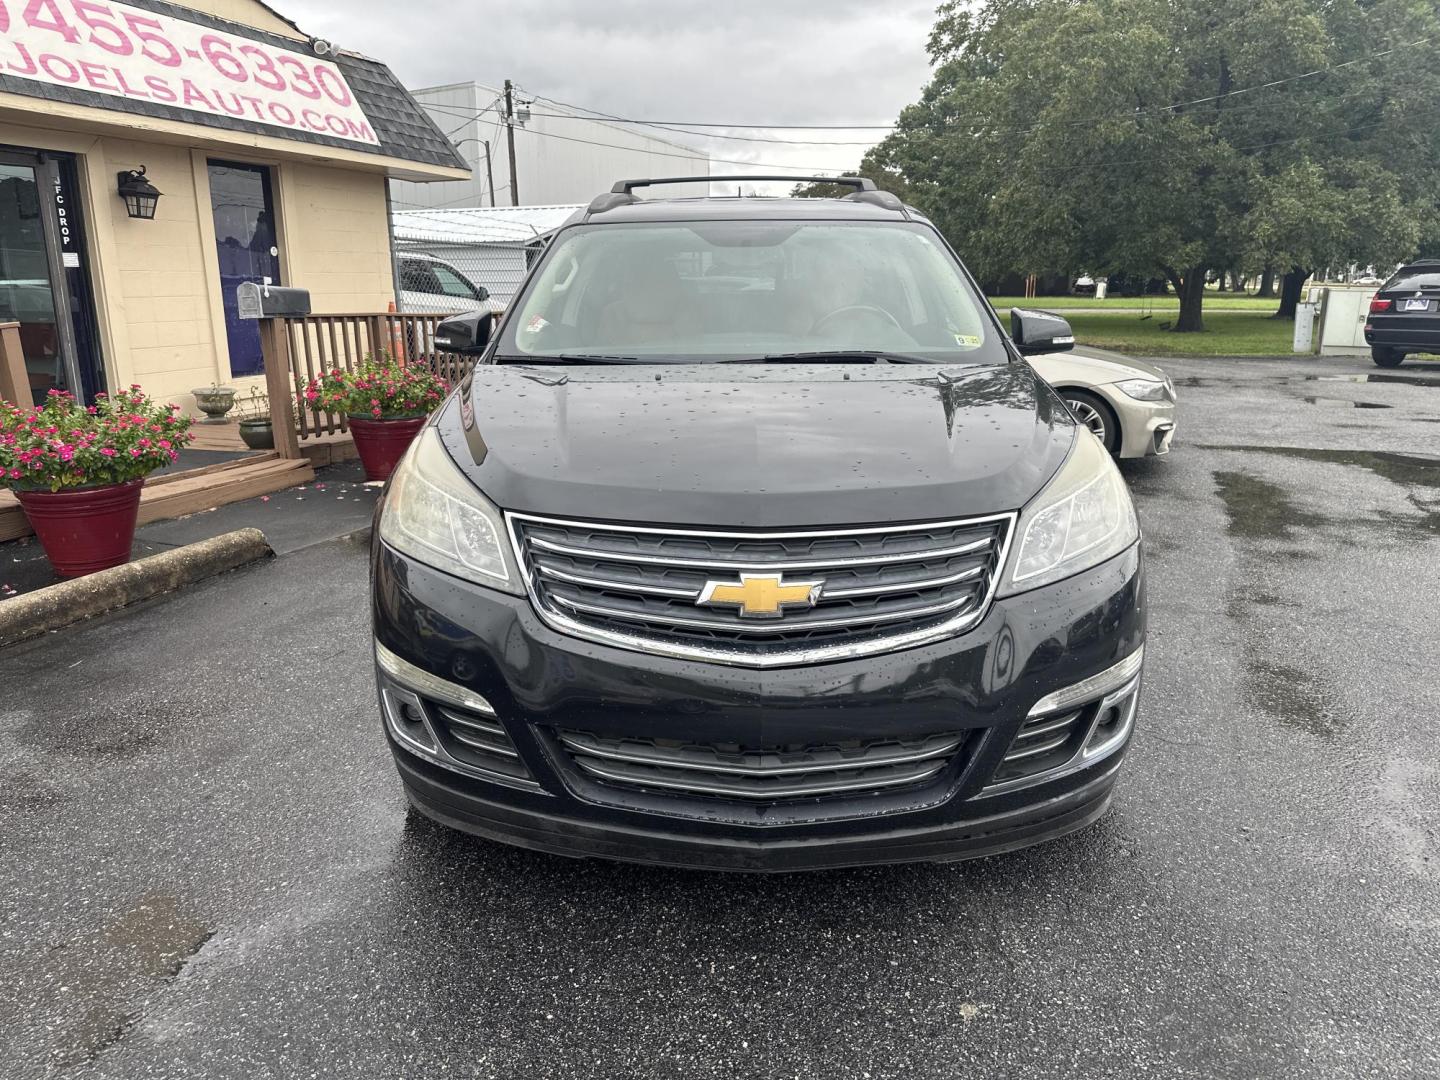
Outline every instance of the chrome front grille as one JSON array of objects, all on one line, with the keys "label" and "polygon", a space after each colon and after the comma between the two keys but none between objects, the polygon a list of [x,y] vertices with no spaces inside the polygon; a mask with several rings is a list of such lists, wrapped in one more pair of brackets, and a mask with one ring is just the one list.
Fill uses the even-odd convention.
[{"label": "chrome front grille", "polygon": [[[761,667],[861,656],[911,646],[959,632],[979,621],[988,606],[1009,542],[1013,515],[892,527],[793,531],[709,531],[598,524],[515,514],[508,518],[515,549],[540,615],[555,628],[585,638],[655,653]],[[709,586],[733,587],[754,576],[777,579],[779,583],[814,586],[810,600],[780,610],[778,617],[757,618],[738,609],[700,603]]]},{"label": "chrome front grille", "polygon": [[742,747],[692,744],[676,740],[602,737],[588,733],[561,730],[556,737],[577,769],[601,783],[677,796],[775,802],[869,793],[920,785],[933,781],[946,770],[966,739],[963,733],[948,733],[910,740],[882,740],[793,748],[746,749]]}]

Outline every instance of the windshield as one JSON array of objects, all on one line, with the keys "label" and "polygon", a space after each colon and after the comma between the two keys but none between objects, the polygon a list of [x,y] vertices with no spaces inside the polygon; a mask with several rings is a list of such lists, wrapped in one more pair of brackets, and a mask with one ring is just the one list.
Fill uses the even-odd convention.
[{"label": "windshield", "polygon": [[853,223],[744,220],[581,226],[565,230],[547,251],[543,267],[524,294],[496,349],[500,361],[594,357],[655,363],[782,358],[797,354],[871,354],[941,363],[1004,363],[1008,358],[979,299],[932,228],[916,223]]}]

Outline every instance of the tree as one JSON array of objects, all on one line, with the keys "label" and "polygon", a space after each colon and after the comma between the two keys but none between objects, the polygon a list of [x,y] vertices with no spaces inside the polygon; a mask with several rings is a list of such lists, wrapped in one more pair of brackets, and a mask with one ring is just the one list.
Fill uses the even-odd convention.
[{"label": "tree", "polygon": [[[791,192],[791,197],[804,198],[840,198],[854,190],[847,185],[820,181],[796,184]],[[849,177],[858,177],[863,174],[855,171],[847,170],[839,175]]]},{"label": "tree", "polygon": [[[902,199],[907,199],[906,187],[902,178],[885,174],[880,170],[862,163],[861,170],[846,170],[839,175],[843,177],[869,178],[882,188],[895,194]],[[791,197],[812,198],[840,198],[853,192],[854,188],[844,184],[822,181],[796,184],[791,193]]]},{"label": "tree", "polygon": [[[862,173],[903,177],[912,201],[932,217],[983,277],[1061,269],[1158,274],[1170,282],[1182,304],[1175,331],[1202,330],[1206,275],[1239,267],[1313,268],[1319,251],[1401,258],[1418,238],[1414,230],[1392,228],[1361,204],[1392,210],[1402,191],[1416,202],[1414,217],[1434,220],[1440,196],[1436,111],[1440,20],[1429,0],[1393,0],[1373,5],[1344,0],[946,0],[929,41],[935,74],[918,102],[902,111],[895,131],[864,158]],[[1304,180],[1303,204],[1315,199],[1317,222],[1302,223],[1306,210],[1284,192],[1287,178]],[[1360,220],[1380,228],[1380,235],[1361,233]],[[1279,197],[1289,206],[1267,211],[1265,202]],[[1404,58],[1406,78],[1396,78],[1397,55]]]}]

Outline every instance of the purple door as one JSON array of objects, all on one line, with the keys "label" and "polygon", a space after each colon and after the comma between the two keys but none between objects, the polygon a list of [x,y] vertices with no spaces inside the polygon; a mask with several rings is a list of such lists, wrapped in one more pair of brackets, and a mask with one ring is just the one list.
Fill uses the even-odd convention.
[{"label": "purple door", "polygon": [[210,190],[232,377],[263,374],[263,368],[258,323],[238,318],[236,289],[243,282],[280,284],[280,264],[269,169],[262,166],[214,161],[208,163]]}]

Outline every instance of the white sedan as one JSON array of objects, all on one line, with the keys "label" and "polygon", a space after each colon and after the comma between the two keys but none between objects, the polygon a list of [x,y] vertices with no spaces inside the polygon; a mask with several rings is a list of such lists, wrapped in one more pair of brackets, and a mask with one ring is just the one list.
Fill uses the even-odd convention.
[{"label": "white sedan", "polygon": [[1084,423],[1115,457],[1128,458],[1168,453],[1175,431],[1176,396],[1172,380],[1159,367],[1119,354],[1080,345],[1072,351],[1045,353],[1026,357],[1034,369],[1060,394],[1080,422]]},{"label": "white sedan", "polygon": [[1052,312],[1021,308],[1011,308],[1012,341],[1036,371],[1063,398],[1077,419],[1086,425],[1115,457],[1128,458],[1167,454],[1175,432],[1176,394],[1172,380],[1159,368],[1139,360],[1106,350],[1076,345],[1072,329],[1064,318]]}]

